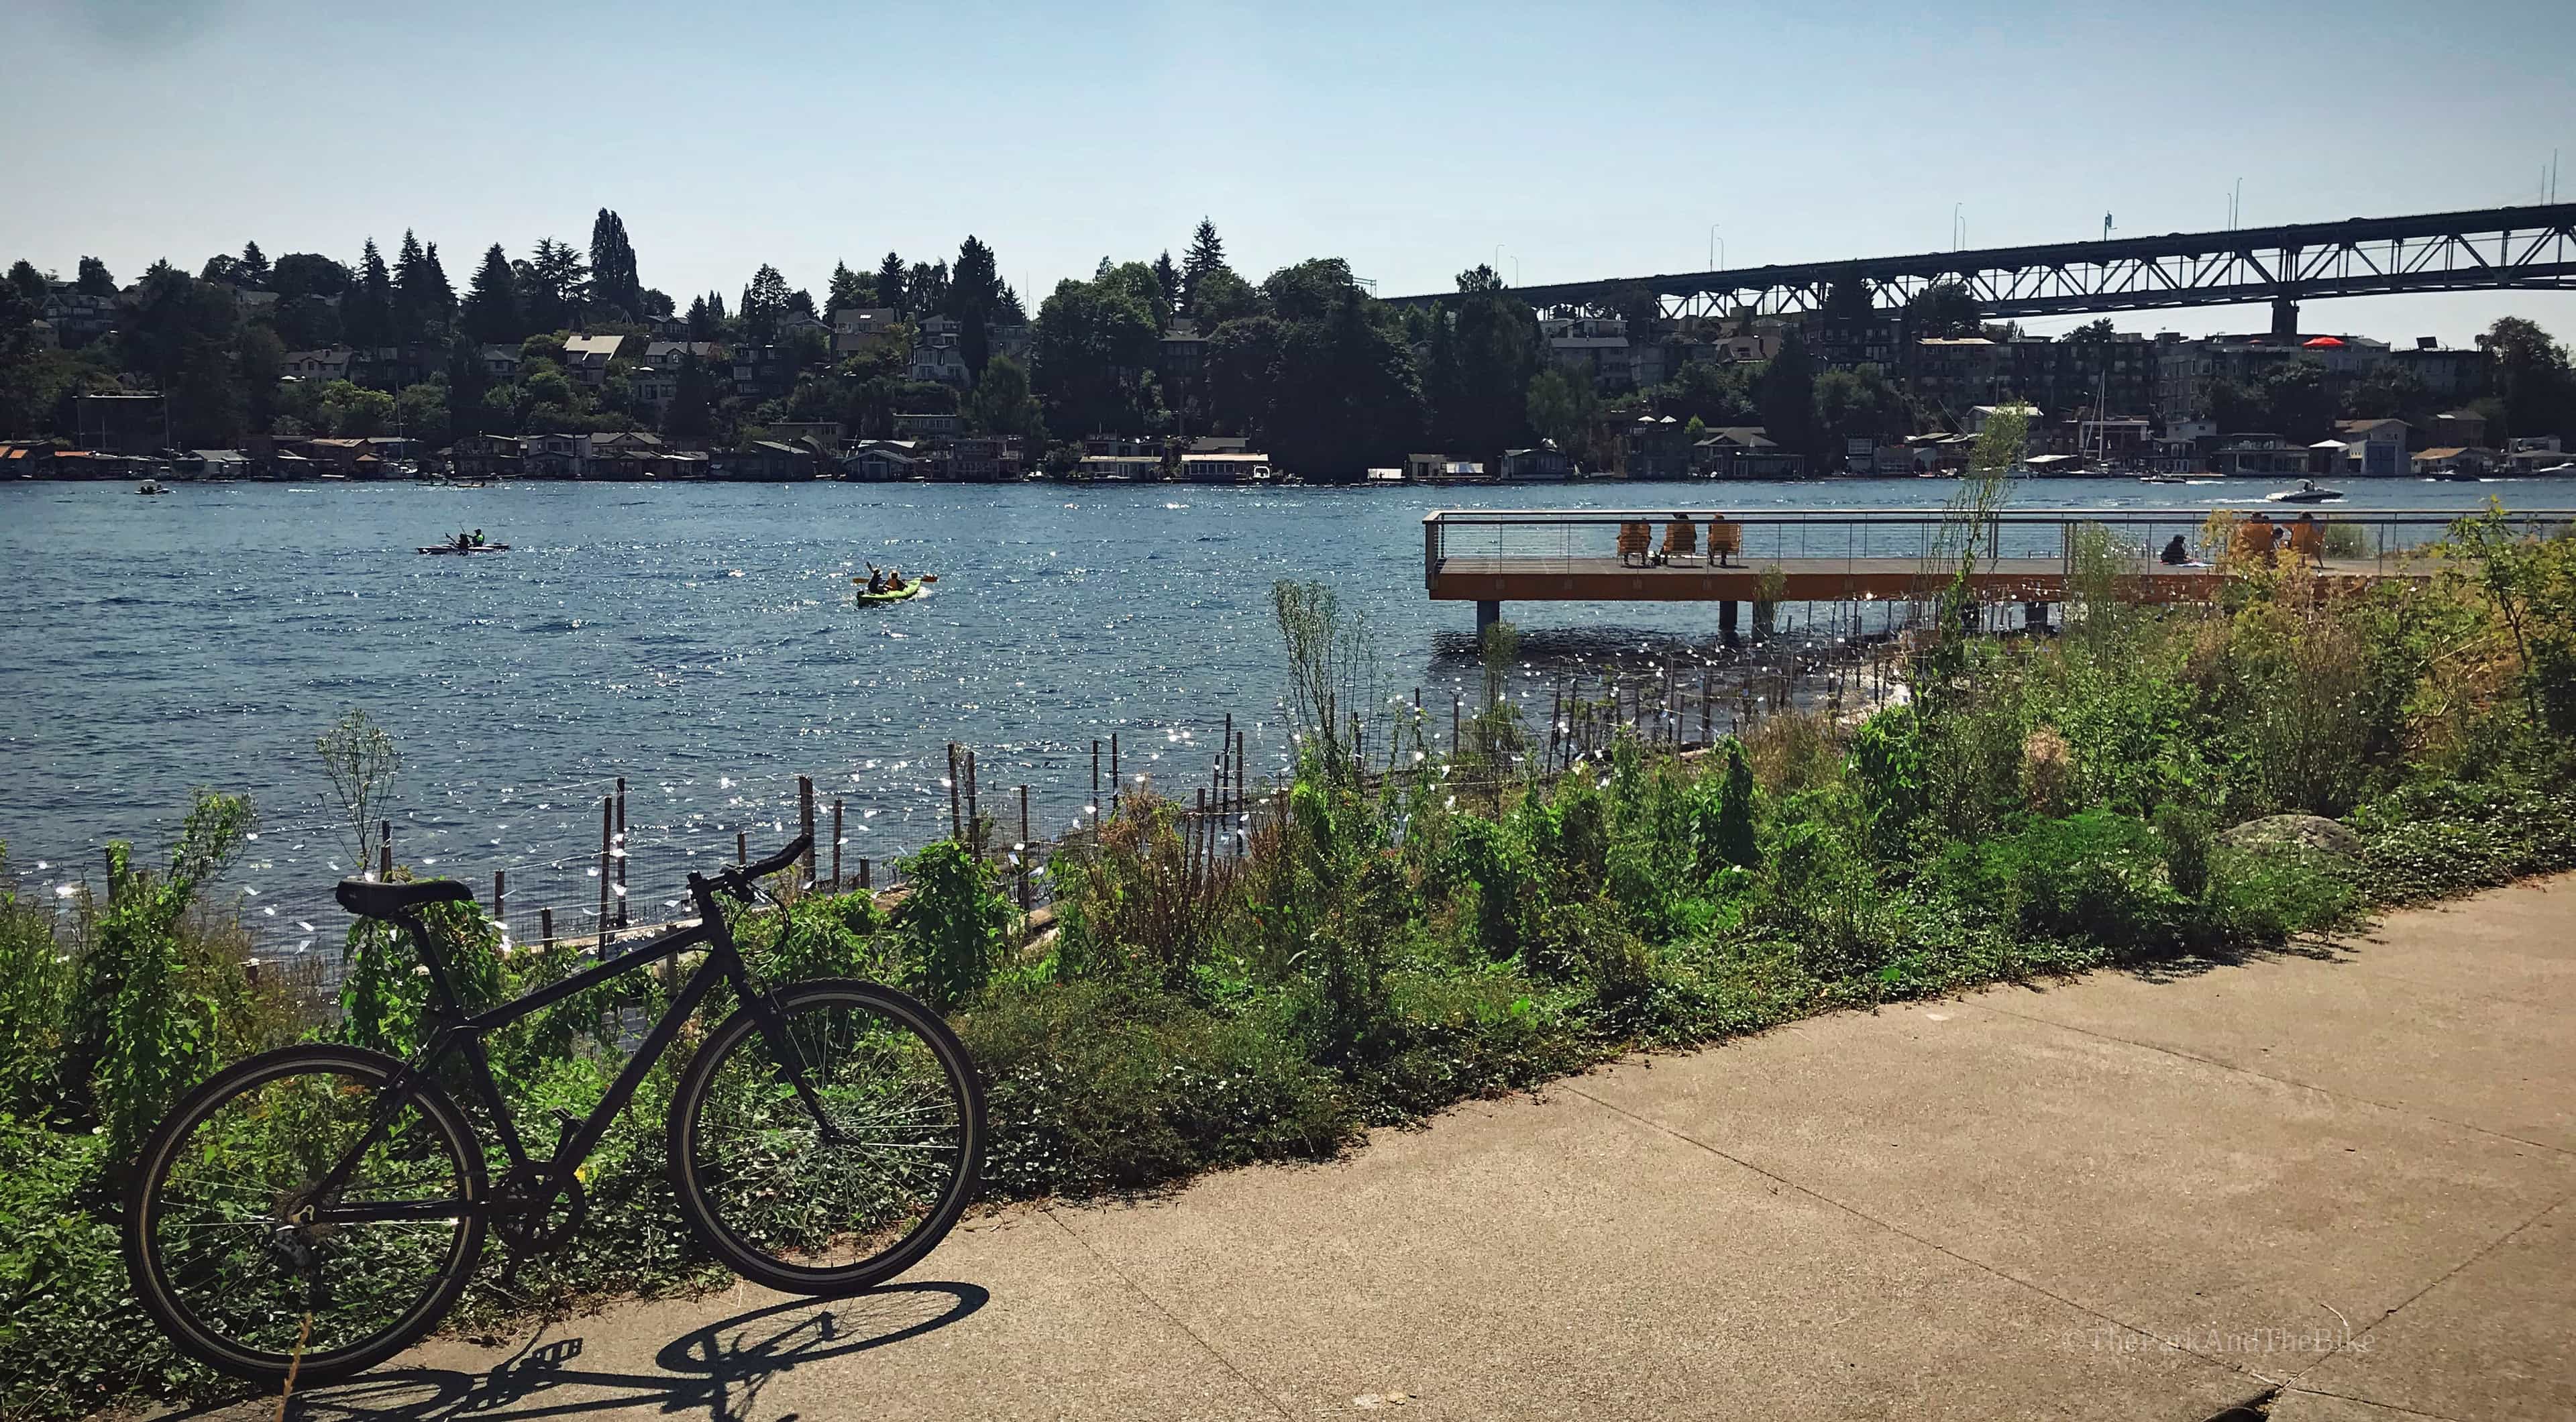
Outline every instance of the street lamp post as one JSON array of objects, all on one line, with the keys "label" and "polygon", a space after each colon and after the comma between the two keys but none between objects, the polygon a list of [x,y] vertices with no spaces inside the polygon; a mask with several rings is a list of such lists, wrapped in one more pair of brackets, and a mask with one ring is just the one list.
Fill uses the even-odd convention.
[{"label": "street lamp post", "polygon": [[1721,270],[1721,260],[1725,245],[1718,233],[1721,224],[1711,224],[1709,228],[1709,270]]}]

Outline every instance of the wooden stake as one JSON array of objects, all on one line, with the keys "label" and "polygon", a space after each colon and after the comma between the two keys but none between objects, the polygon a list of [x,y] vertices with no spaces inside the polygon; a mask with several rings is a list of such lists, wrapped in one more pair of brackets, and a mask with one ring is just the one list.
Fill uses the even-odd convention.
[{"label": "wooden stake", "polygon": [[800,823],[800,835],[806,839],[807,847],[804,856],[804,879],[810,884],[816,877],[817,855],[812,841],[816,827],[816,812],[813,783],[809,776],[799,775],[798,780]]},{"label": "wooden stake", "polygon": [[962,793],[959,786],[960,772],[959,747],[952,741],[947,747],[949,772],[947,777],[951,795],[952,827],[951,840],[962,843],[964,839],[962,815]]},{"label": "wooden stake", "polygon": [[598,859],[599,872],[598,911],[598,944],[603,953],[609,943],[612,924],[611,885],[611,858],[610,853],[614,811],[613,796],[603,796],[601,808],[601,835]]},{"label": "wooden stake", "polygon": [[379,863],[378,876],[379,882],[389,881],[392,867],[392,853],[390,841],[390,820],[380,821],[379,834]]},{"label": "wooden stake", "polygon": [[615,868],[617,894],[614,905],[617,925],[624,928],[629,922],[627,894],[627,840],[627,785],[623,776],[616,779],[615,853],[612,857]]},{"label": "wooden stake", "polygon": [[737,830],[737,861],[738,867],[747,866],[747,831]]},{"label": "wooden stake", "polygon": [[496,870],[494,874],[492,902],[492,916],[494,920],[506,923],[505,903],[506,893],[506,871]]},{"label": "wooden stake", "polygon": [[831,881],[834,893],[840,891],[842,886],[842,847],[844,840],[844,801],[837,796],[832,803],[832,826]]},{"label": "wooden stake", "polygon": [[540,910],[541,945],[550,949],[555,939],[553,910],[549,906]]}]

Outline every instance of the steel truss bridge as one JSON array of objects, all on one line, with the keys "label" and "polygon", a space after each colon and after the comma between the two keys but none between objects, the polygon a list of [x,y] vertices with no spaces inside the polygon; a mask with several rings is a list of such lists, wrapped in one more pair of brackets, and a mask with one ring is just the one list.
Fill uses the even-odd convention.
[{"label": "steel truss bridge", "polygon": [[[1987,318],[2000,319],[2270,302],[2276,331],[2296,331],[2297,302],[2310,299],[2432,291],[2576,288],[2576,203],[2472,211],[1758,267],[1513,288],[1513,294],[1540,309],[1577,308],[1607,311],[1633,305],[1642,291],[1659,297],[1667,315],[1782,314],[1821,309],[1838,283],[1862,282],[1876,307],[1900,306],[1929,288],[1948,281],[1964,285]],[[1388,298],[1392,306],[1423,306],[1454,298],[1455,292]]]}]

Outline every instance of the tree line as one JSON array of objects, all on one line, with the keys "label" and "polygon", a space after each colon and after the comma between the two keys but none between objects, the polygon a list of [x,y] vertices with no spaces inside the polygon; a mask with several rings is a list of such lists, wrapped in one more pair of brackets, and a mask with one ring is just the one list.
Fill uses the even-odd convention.
[{"label": "tree line", "polygon": [[[1378,300],[1337,257],[1297,261],[1253,282],[1234,270],[1212,221],[1200,221],[1178,259],[1101,260],[1088,279],[1064,279],[1029,314],[988,244],[969,234],[952,259],[835,263],[820,300],[764,262],[738,293],[696,293],[685,308],[644,282],[635,247],[618,213],[599,210],[586,248],[542,237],[520,258],[488,245],[460,294],[435,244],[406,231],[389,262],[370,238],[353,264],[310,252],[268,257],[255,242],[187,271],[162,260],[125,291],[97,258],[83,257],[68,290],[115,303],[114,332],[75,349],[47,348],[34,329],[58,282],[21,259],[0,283],[0,436],[59,435],[75,430],[75,395],[143,390],[165,393],[177,443],[216,448],[256,435],[404,433],[437,444],[461,435],[655,429],[690,443],[739,443],[782,423],[832,422],[859,436],[890,435],[896,413],[956,413],[971,432],[1017,436],[1065,461],[1085,436],[1243,435],[1282,466],[1322,479],[1350,478],[1423,449],[1488,461],[1546,439],[1592,468],[1610,463],[1636,414],[1668,415],[1698,429],[1753,425],[1821,469],[1853,438],[1901,438],[1929,419],[1880,367],[1823,368],[1793,323],[1766,360],[1684,360],[1657,384],[1609,395],[1551,358],[1537,312],[1485,265],[1460,273],[1447,300],[1400,311]],[[2404,375],[2382,372],[2341,384],[2303,361],[2253,386],[2205,391],[2222,425],[2320,438],[2337,414],[2423,416],[2434,400]],[[2507,319],[2490,332],[2495,429],[2550,433],[2576,422],[2566,351],[2530,322]],[[696,346],[667,373],[614,361],[600,380],[576,379],[563,348],[571,333],[680,336],[726,350]],[[1980,330],[1976,304],[1965,288],[1934,286],[1909,303],[1905,326],[1918,334]],[[289,352],[337,346],[392,357],[362,361],[346,381],[281,381]],[[825,320],[852,308],[889,312],[884,337],[836,353]],[[933,325],[963,371],[946,380],[916,378],[914,356]],[[1849,282],[1830,290],[1820,321],[1871,319],[1868,290]],[[1662,319],[1651,291],[1609,302],[1641,342]],[[650,374],[669,386],[669,399],[642,399],[637,382]],[[2108,342],[2107,320],[2065,338]]]}]

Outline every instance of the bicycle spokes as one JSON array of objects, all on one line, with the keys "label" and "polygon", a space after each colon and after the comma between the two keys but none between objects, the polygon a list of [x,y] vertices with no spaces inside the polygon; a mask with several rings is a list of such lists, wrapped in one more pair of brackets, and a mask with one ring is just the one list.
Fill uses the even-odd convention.
[{"label": "bicycle spokes", "polygon": [[711,1206],[728,1231],[759,1253],[801,1268],[829,1269],[870,1260],[895,1247],[940,1210],[960,1171],[966,1140],[964,1102],[930,1045],[909,1027],[855,1000],[802,1003],[774,1030],[747,1033],[726,1044],[699,1115],[694,1162]]},{"label": "bicycle spokes", "polygon": [[[381,1083],[355,1073],[315,1069],[250,1083],[197,1114],[154,1185],[151,1225],[165,1287],[179,1304],[216,1332],[254,1351],[288,1352],[296,1347],[308,1311],[313,1325],[304,1350],[324,1354],[374,1336],[395,1324],[453,1267],[467,1209],[464,1167],[452,1142],[407,1101],[370,1140],[369,1125],[381,1102]],[[337,1190],[321,1187],[353,1149],[356,1156]]]}]

